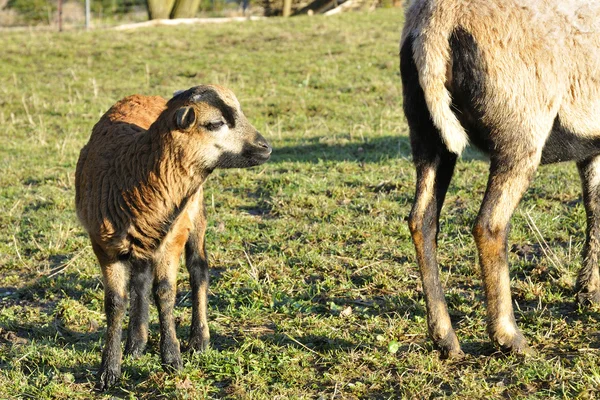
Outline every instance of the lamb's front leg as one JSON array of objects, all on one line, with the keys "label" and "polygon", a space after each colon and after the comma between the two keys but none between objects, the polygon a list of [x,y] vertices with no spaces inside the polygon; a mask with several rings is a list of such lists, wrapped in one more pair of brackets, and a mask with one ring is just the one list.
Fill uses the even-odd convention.
[{"label": "lamb's front leg", "polygon": [[168,371],[177,370],[182,369],[182,362],[179,342],[176,336],[176,332],[173,312],[175,303],[176,293],[176,281],[178,262],[178,257],[168,257],[158,262],[154,270],[154,277],[153,292],[158,311],[160,324],[160,349],[163,368]]},{"label": "lamb's front leg", "polygon": [[199,201],[203,204],[200,204],[200,211],[194,222],[194,228],[190,233],[185,249],[186,257],[186,265],[189,272],[192,295],[192,318],[188,348],[194,351],[203,351],[208,347],[210,336],[207,318],[207,296],[209,281],[209,276],[208,263],[205,246],[206,217],[203,202],[202,194],[200,192]]},{"label": "lamb's front leg", "polygon": [[599,269],[600,237],[600,155],[581,162],[577,164],[582,182],[584,206],[585,206],[587,220],[586,239],[583,251],[583,265],[579,272],[576,285],[577,300],[583,305],[596,304],[600,303],[600,273]]},{"label": "lamb's front leg", "polygon": [[130,300],[129,323],[126,346],[125,347],[125,354],[137,358],[142,354],[146,346],[148,337],[148,323],[149,303],[148,299],[149,291],[152,281],[152,275],[151,266],[146,261],[136,261],[132,268],[130,283]]}]

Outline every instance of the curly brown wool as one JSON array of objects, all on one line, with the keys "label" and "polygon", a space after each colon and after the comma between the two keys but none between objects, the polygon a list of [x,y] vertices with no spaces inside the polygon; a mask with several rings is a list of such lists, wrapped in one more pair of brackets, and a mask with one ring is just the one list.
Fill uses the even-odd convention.
[{"label": "curly brown wool", "polygon": [[204,243],[206,224],[203,201],[202,184],[215,168],[243,168],[262,164],[270,158],[271,147],[249,122],[242,112],[238,100],[230,90],[216,85],[205,85],[180,92],[168,101],[160,97],[134,95],[122,99],[109,109],[94,127],[88,144],[81,150],[76,172],[76,213],[89,236],[103,273],[107,322],[106,340],[99,375],[98,389],[103,390],[114,384],[120,377],[121,359],[121,327],[129,294],[131,304],[126,353],[136,356],[144,351],[148,335],[148,294],[151,287],[159,313],[161,336],[160,343],[162,363],[166,370],[180,369],[182,364],[173,316],[178,262],[184,248],[192,291],[192,322],[188,346],[196,351],[205,349],[209,341],[207,315],[208,266]]}]

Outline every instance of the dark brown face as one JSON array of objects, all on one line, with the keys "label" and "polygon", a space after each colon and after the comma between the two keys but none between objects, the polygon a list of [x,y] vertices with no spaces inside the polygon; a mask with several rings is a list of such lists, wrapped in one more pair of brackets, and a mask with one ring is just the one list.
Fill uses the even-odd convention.
[{"label": "dark brown face", "polygon": [[195,152],[203,167],[211,170],[217,168],[244,168],[262,164],[270,158],[272,148],[266,140],[249,122],[241,110],[238,100],[230,90],[216,85],[208,85],[195,87],[175,96],[172,101],[184,100],[186,104],[175,111],[175,122],[179,130],[189,136],[192,135],[200,140],[187,140],[188,145],[195,147],[191,151]]}]

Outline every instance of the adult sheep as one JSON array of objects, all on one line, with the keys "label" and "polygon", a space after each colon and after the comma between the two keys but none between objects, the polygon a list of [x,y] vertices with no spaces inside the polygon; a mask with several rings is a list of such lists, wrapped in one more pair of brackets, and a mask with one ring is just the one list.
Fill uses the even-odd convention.
[{"label": "adult sheep", "polygon": [[401,39],[400,52],[405,114],[408,120],[413,157],[417,172],[416,194],[409,222],[425,293],[429,334],[444,357],[461,355],[462,351],[452,326],[439,277],[435,251],[440,212],[457,158],[469,141],[489,155],[490,165],[488,184],[473,232],[479,255],[487,304],[488,332],[492,340],[505,350],[526,353],[530,350],[515,321],[511,299],[507,252],[507,240],[509,220],[532,179],[538,165],[571,160],[576,162],[580,173],[588,225],[583,255],[583,265],[578,276],[576,289],[580,303],[600,303],[600,278],[598,266],[600,231],[600,72],[600,3],[580,0],[442,0],[413,0],[406,11],[406,22]]},{"label": "adult sheep", "polygon": [[177,94],[167,102],[163,98],[134,95],[117,102],[94,126],[89,142],[81,151],[76,172],[76,201],[77,215],[88,233],[103,274],[107,323],[106,339],[99,376],[98,388],[102,390],[114,384],[121,374],[121,328],[127,301],[128,284],[131,297],[130,316],[125,354],[138,355],[145,349],[148,335],[148,294],[151,284],[160,319],[160,351],[164,369],[180,369],[182,364],[173,315],[179,258],[185,248],[186,261],[192,290],[192,318],[189,347],[200,351],[208,345],[209,333],[206,314],[208,281],[208,265],[204,245],[206,223],[201,186],[215,168],[249,167],[261,164],[269,159],[272,148],[246,119],[234,94],[228,89],[217,86],[198,86]]}]

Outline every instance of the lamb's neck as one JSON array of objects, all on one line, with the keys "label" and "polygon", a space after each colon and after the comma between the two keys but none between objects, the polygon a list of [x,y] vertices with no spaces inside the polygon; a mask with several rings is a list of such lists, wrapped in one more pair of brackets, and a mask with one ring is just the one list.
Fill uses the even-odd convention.
[{"label": "lamb's neck", "polygon": [[[166,194],[176,205],[197,192],[209,174],[198,170],[185,158],[185,149],[169,147],[161,151],[161,157],[156,162],[154,172],[150,183],[158,192]],[[169,200],[165,198],[162,200]]]},{"label": "lamb's neck", "polygon": [[210,173],[194,167],[189,157],[185,157],[185,149],[175,146],[169,138],[165,138],[159,131],[151,128],[141,140],[146,140],[146,144],[137,145],[140,151],[136,153],[136,161],[139,166],[137,184],[131,192],[128,200],[138,218],[142,215],[149,215],[154,220],[163,223],[169,220],[185,206],[187,199],[198,191]]}]

